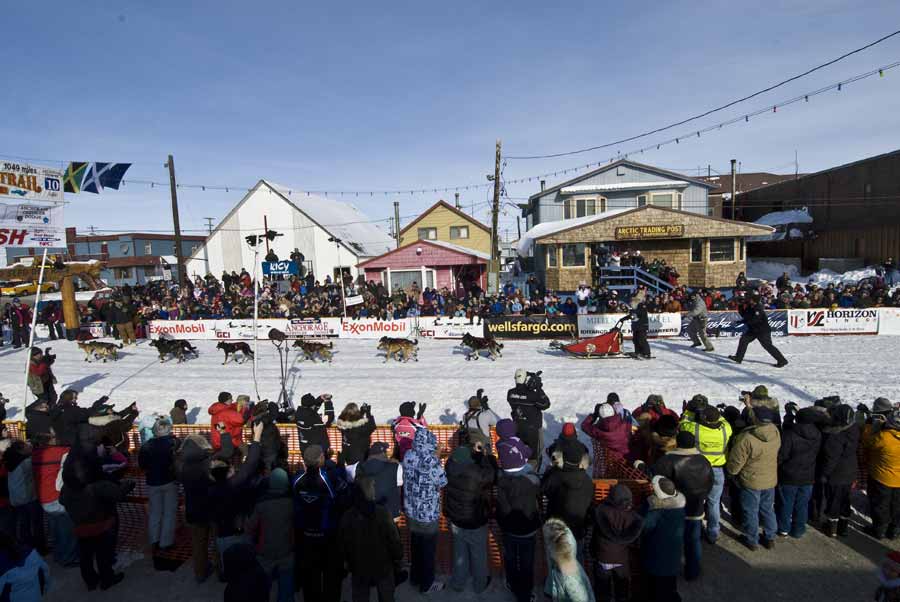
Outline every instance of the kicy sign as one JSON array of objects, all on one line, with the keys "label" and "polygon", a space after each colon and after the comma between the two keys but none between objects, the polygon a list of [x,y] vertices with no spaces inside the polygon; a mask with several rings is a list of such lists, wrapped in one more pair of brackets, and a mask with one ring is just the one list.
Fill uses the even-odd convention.
[{"label": "kicy sign", "polygon": [[833,310],[821,309],[807,309],[803,310],[789,310],[788,315],[788,334],[878,334],[879,317],[878,309],[837,309]]},{"label": "kicy sign", "polygon": [[280,261],[276,262],[263,262],[262,265],[264,275],[299,275],[299,270],[297,264],[292,261]]}]

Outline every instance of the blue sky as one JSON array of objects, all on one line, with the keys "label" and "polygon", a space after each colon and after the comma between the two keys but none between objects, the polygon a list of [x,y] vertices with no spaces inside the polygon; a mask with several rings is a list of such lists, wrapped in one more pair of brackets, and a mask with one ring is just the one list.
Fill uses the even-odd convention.
[{"label": "blue sky", "polygon": [[[505,154],[537,154],[590,146],[662,125],[759,89],[900,28],[900,4],[895,0],[849,1],[586,3],[364,2],[87,1],[79,2],[16,2],[4,6],[4,116],[0,124],[0,155],[54,159],[134,162],[128,178],[166,181],[165,155],[174,153],[180,182],[251,187],[262,176],[299,189],[336,190],[415,188],[481,183],[493,168],[494,139],[502,138]],[[732,156],[740,160],[744,171],[792,171],[795,149],[803,172],[818,170],[900,147],[900,68],[890,72],[767,116],[640,156],[639,161],[695,174],[698,167],[725,171]],[[68,196],[67,222],[82,229],[157,230],[172,228],[167,189],[129,185],[117,192]],[[900,59],[900,36],[820,72],[698,123],[708,125]],[[203,229],[203,216],[222,218],[241,193],[181,190],[182,228]],[[401,200],[401,214],[410,216],[450,193],[347,197],[374,220],[391,215],[393,200]],[[508,162],[504,175],[514,178],[606,159],[615,152],[604,151],[554,160]],[[480,203],[477,216],[487,221],[485,189],[462,192],[463,204]],[[536,183],[507,187],[510,197],[526,197],[537,189]],[[508,210],[500,225],[515,232],[515,214]],[[623,152],[668,136],[659,136],[619,148]],[[693,125],[672,130],[672,134],[695,130]]]}]

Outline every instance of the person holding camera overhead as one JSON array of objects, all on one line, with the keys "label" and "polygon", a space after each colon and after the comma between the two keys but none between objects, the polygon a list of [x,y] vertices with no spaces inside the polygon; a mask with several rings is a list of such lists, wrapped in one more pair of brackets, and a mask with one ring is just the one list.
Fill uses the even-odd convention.
[{"label": "person holding camera overhead", "polygon": [[518,435],[531,450],[531,455],[528,462],[538,471],[541,463],[543,446],[543,417],[542,412],[550,408],[550,401],[542,387],[541,372],[532,373],[520,368],[515,371],[515,387],[509,390],[507,394],[507,400],[511,407],[511,415],[517,427]]},{"label": "person holding camera overhead", "polygon": [[[335,413],[331,394],[325,394],[315,397],[309,393],[305,393],[301,399],[301,406],[296,410],[295,417],[298,433],[300,451],[304,452],[311,445],[319,445],[327,458],[331,448],[327,430],[335,420]],[[323,421],[319,411],[323,406],[326,420]]]}]

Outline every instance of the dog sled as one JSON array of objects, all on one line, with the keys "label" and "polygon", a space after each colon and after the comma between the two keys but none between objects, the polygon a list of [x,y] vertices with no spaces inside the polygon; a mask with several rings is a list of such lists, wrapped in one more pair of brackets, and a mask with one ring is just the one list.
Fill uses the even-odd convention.
[{"label": "dog sled", "polygon": [[571,357],[586,359],[617,358],[633,358],[635,354],[623,352],[623,337],[621,331],[622,324],[629,318],[626,316],[621,319],[608,331],[597,336],[583,339],[570,343],[552,340],[549,344],[550,349],[558,350]]}]

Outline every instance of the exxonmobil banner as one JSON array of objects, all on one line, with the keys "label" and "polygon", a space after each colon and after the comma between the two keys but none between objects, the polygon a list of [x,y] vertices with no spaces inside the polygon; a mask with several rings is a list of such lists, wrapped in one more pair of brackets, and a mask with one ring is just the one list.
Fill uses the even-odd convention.
[{"label": "exxonmobil banner", "polygon": [[829,334],[877,334],[879,325],[879,314],[878,309],[873,308],[869,309],[816,309],[788,310],[788,333],[792,335]]},{"label": "exxonmobil banner", "polygon": [[373,319],[360,319],[356,320],[348,319],[341,321],[340,338],[357,339],[379,339],[384,336],[395,338],[406,338],[411,336],[414,331],[412,321],[408,319],[385,321]]},{"label": "exxonmobil banner", "polygon": [[[743,323],[740,314],[736,311],[709,311],[707,318],[707,335],[713,337],[739,337],[746,331],[746,327]],[[788,335],[787,328],[788,310],[773,310],[766,313],[772,336],[784,336]],[[688,338],[687,327],[692,319],[686,314],[682,314],[681,337]]]},{"label": "exxonmobil banner", "polygon": [[[578,316],[578,329],[580,338],[594,337],[606,333],[626,314],[591,314]],[[679,335],[681,324],[681,316],[677,313],[661,313],[657,314],[649,314],[649,326],[648,337],[653,338],[675,337]],[[622,333],[625,338],[631,338],[631,320],[626,320],[622,326]]]}]

